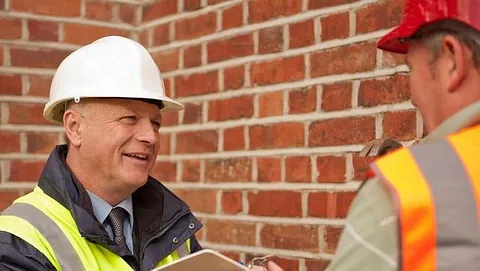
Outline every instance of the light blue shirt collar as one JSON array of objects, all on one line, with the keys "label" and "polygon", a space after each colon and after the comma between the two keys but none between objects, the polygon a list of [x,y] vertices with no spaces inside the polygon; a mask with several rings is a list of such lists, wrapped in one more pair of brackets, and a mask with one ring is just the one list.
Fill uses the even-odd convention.
[{"label": "light blue shirt collar", "polygon": [[121,207],[127,211],[129,215],[129,221],[130,225],[133,225],[133,206],[132,199],[131,195],[117,205],[112,207],[111,205],[96,195],[87,190],[88,195],[89,194],[92,204],[94,214],[100,223],[104,224],[111,210],[115,207]]}]

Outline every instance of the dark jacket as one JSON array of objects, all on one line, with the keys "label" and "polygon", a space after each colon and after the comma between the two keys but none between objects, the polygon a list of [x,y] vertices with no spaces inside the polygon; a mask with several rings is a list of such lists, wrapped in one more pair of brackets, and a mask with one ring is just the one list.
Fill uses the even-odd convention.
[{"label": "dark jacket", "polygon": [[[70,210],[80,232],[88,241],[104,246],[123,258],[136,270],[151,270],[161,260],[172,252],[191,237],[191,253],[202,249],[194,235],[203,225],[193,215],[186,204],[158,181],[150,177],[146,184],[132,194],[135,224],[133,228],[134,254],[118,246],[109,238],[107,233],[95,217],[89,197],[84,187],[78,182],[69,169],[65,161],[67,150],[66,145],[59,145],[52,152],[41,175],[38,186],[48,195]],[[0,231],[0,270],[56,270],[44,255],[28,243],[9,233]],[[194,230],[188,229],[191,222],[195,225]],[[180,240],[176,243],[171,242],[175,236]]]}]

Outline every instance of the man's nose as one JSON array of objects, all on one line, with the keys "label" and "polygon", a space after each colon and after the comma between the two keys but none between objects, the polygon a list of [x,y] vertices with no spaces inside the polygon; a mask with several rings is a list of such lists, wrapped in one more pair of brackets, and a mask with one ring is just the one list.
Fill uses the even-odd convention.
[{"label": "man's nose", "polygon": [[159,139],[158,134],[158,132],[150,121],[151,120],[142,120],[138,122],[137,127],[137,131],[136,136],[139,141],[147,143],[152,144],[152,145],[157,143]]}]

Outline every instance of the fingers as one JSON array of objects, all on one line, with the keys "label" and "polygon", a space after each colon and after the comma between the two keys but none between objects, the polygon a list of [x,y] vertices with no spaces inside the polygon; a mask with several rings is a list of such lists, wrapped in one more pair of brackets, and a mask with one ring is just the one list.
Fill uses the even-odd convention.
[{"label": "fingers", "polygon": [[269,261],[268,264],[268,271],[283,271],[283,269],[281,268],[276,264],[272,261]]}]

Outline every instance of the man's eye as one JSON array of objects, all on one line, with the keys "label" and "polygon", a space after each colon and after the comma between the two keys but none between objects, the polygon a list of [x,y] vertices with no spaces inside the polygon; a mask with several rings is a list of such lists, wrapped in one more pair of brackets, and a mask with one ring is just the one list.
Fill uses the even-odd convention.
[{"label": "man's eye", "polygon": [[125,117],[122,118],[128,121],[136,121],[139,119],[135,116],[127,116]]},{"label": "man's eye", "polygon": [[161,125],[161,123],[157,121],[152,121],[152,124],[157,130],[160,129]]}]

